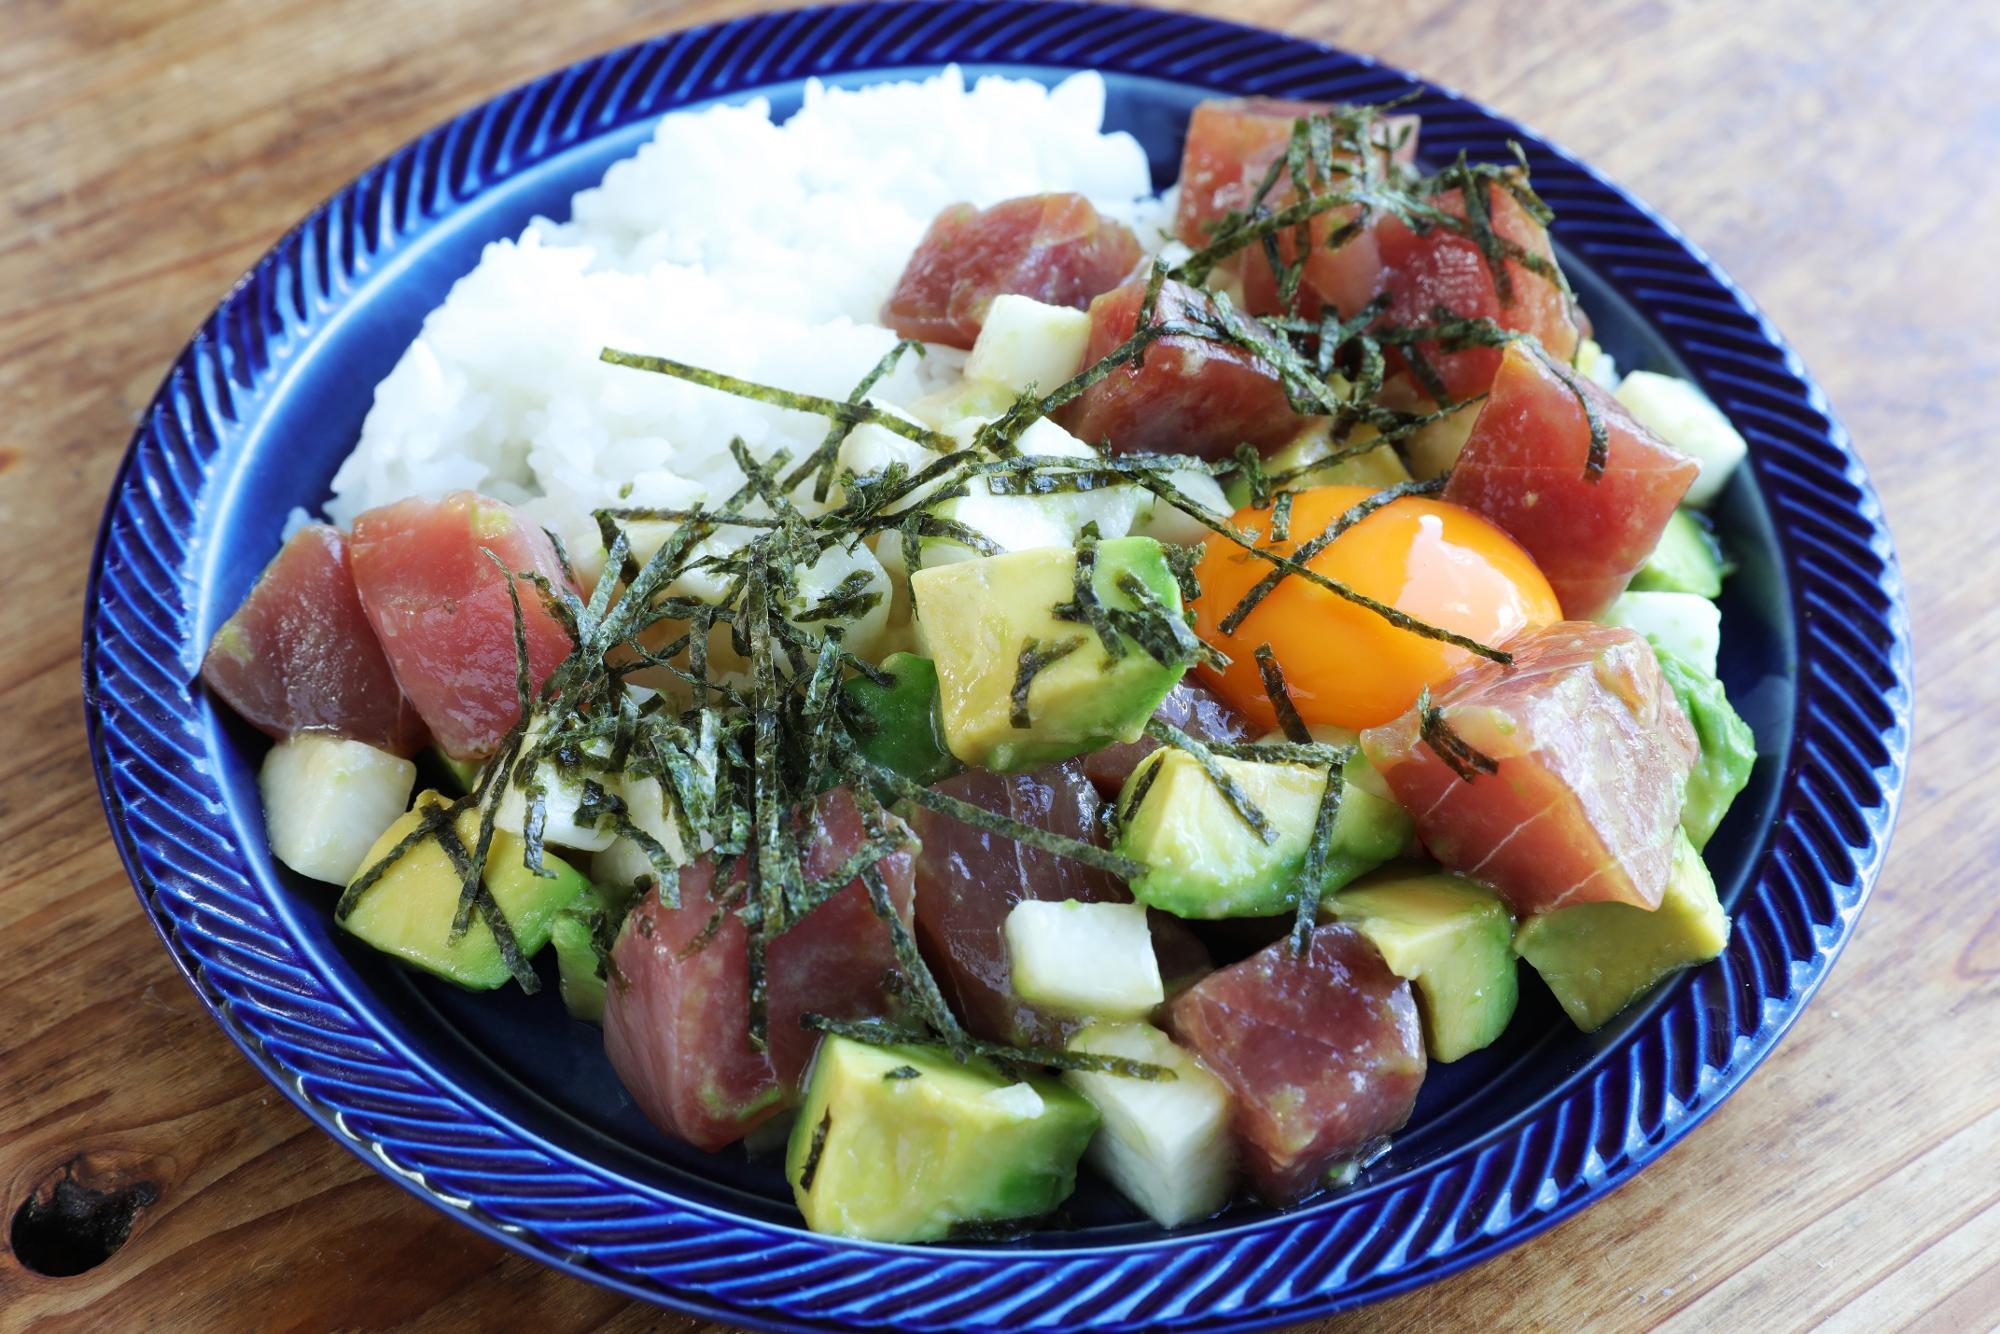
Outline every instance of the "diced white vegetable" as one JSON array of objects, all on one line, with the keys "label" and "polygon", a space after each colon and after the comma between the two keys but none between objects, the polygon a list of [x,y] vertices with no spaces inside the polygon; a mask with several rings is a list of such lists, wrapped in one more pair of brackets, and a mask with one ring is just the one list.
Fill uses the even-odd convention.
[{"label": "diced white vegetable", "polygon": [[[587,851],[600,851],[610,847],[618,836],[607,821],[602,827],[584,823],[580,818],[586,779],[612,789],[607,775],[591,772],[564,772],[552,757],[535,764],[533,780],[539,783],[544,792],[545,818],[542,837],[546,843]],[[517,765],[500,797],[494,812],[494,828],[518,835],[523,835],[529,810],[525,788],[531,783],[529,772]],[[538,724],[530,726],[523,741],[523,756],[540,741],[544,729]],[[599,759],[609,759],[610,742],[594,743],[590,751]]]},{"label": "diced white vegetable", "polygon": [[[1122,485],[1087,491],[1072,491],[1030,496],[994,496],[982,479],[968,484],[969,495],[936,504],[934,511],[938,516],[966,526],[1006,552],[1073,544],[1087,523],[1096,523],[1100,537],[1108,539],[1127,535],[1143,504],[1140,488]],[[1098,453],[1046,418],[1037,420],[1018,436],[1016,445],[1022,455],[1095,461]],[[925,542],[924,564],[971,559],[983,553],[955,540],[939,537]],[[952,430],[955,439],[969,448],[981,422],[968,419]]]},{"label": "diced white vegetable", "polygon": [[1017,393],[1035,385],[1045,394],[1071,378],[1080,367],[1090,332],[1090,317],[1082,310],[1047,305],[1022,295],[1002,294],[993,300],[965,365],[966,379],[1002,385]]},{"label": "diced white vegetable", "polygon": [[590,877],[594,882],[614,889],[621,895],[627,894],[635,883],[643,880],[649,884],[658,878],[654,867],[643,849],[634,841],[620,836],[608,848],[593,854],[590,864]]},{"label": "diced white vegetable", "polygon": [[988,420],[1006,411],[1018,397],[1017,392],[1003,384],[988,381],[967,379],[953,382],[911,403],[908,410],[913,417],[934,429],[948,431],[970,419]]},{"label": "diced white vegetable", "polygon": [[1671,446],[1697,461],[1701,471],[1683,501],[1698,508],[1714,501],[1748,452],[1743,436],[1697,386],[1685,379],[1646,371],[1633,371],[1623,378],[1614,396],[1642,423]]},{"label": "diced white vegetable", "polygon": [[[1181,507],[1166,503],[1150,492],[1142,492],[1142,508],[1132,532],[1161,541],[1186,546],[1200,544],[1211,531]],[[1227,520],[1232,512],[1219,482],[1208,471],[1184,468],[1168,474],[1167,481],[1214,518]]]},{"label": "diced white vegetable", "polygon": [[1017,903],[1004,922],[1014,989],[1027,1002],[1057,1013],[1080,1016],[1124,1017],[1143,1015],[1164,1000],[1164,991],[1144,907],[1137,904],[1034,901]]},{"label": "diced white vegetable", "polygon": [[1045,1102],[1038,1092],[1030,1085],[1024,1082],[1016,1082],[983,1094],[985,1101],[995,1106],[1007,1114],[1022,1120],[1032,1120],[1040,1117],[1045,1109]]},{"label": "diced white vegetable", "polygon": [[[876,661],[881,655],[882,640],[889,626],[893,594],[890,578],[870,547],[858,542],[851,548],[835,546],[823,552],[813,565],[798,575],[797,596],[788,603],[787,612],[793,621],[807,627],[823,621],[843,627],[843,644],[864,658]],[[832,606],[823,618],[813,616],[814,609],[836,597],[845,582],[858,575],[866,581],[855,580],[864,594],[875,594],[875,602],[857,616]]]},{"label": "diced white vegetable", "polygon": [[1071,1050],[1123,1057],[1163,1066],[1175,1072],[1173,1080],[1143,1080],[1105,1073],[1067,1071],[1062,1077],[1092,1102],[1103,1119],[1087,1151],[1087,1160],[1153,1221],[1170,1228],[1207,1217],[1225,1204],[1234,1182],[1234,1153],[1229,1128],[1230,1098],[1221,1084],[1190,1055],[1149,1024],[1092,1024],[1070,1041]]},{"label": "diced white vegetable", "polygon": [[1599,618],[1605,623],[1635,629],[1660,647],[1713,676],[1717,672],[1720,638],[1720,611],[1715,603],[1696,594],[1676,592],[1627,592],[1614,601]]},{"label": "diced white vegetable", "polygon": [[1615,390],[1619,382],[1619,375],[1614,358],[1593,339],[1584,338],[1579,345],[1574,362],[1575,368],[1579,373],[1608,390]]},{"label": "diced white vegetable", "polygon": [[259,784],[273,856],[293,870],[312,879],[344,885],[354,877],[373,844],[408,808],[417,773],[415,763],[356,741],[305,732],[273,746],[260,769]]}]

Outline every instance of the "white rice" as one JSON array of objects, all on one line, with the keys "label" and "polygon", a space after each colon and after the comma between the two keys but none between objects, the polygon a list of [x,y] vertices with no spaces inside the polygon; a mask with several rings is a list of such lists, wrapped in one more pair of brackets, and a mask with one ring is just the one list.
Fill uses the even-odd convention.
[{"label": "white rice", "polygon": [[[468,486],[517,503],[583,552],[597,545],[589,510],[609,504],[678,505],[727,496],[742,480],[727,450],[736,435],[760,458],[783,446],[800,458],[823,437],[825,421],[598,362],[603,345],[666,356],[807,392],[842,397],[896,341],[876,316],[920,236],[939,209],[960,199],[980,205],[1039,191],[1076,191],[1152,239],[1161,217],[1141,147],[1126,133],[1103,134],[1104,84],[1096,74],[1076,74],[1051,90],[1030,82],[986,77],[969,89],[956,67],[928,80],[846,91],[809,84],[801,111],[778,127],[764,99],[666,116],[650,144],[572,200],[570,223],[536,219],[518,240],[490,244],[476,269],[459,281],[378,391],[356,448],[337,473],[327,514],[343,525],[371,506]],[[955,371],[962,357],[936,350],[920,364],[908,357],[875,396],[906,404]]]}]

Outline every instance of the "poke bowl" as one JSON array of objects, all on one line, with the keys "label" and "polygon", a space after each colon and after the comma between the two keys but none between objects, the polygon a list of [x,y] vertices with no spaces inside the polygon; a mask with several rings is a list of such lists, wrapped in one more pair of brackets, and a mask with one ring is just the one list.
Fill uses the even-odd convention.
[{"label": "poke bowl", "polygon": [[[1078,4],[864,5],[776,14],[670,35],[574,65],[457,117],[377,164],[291,231],[222,303],[165,379],[136,436],[107,508],[84,633],[93,751],[115,839],[142,900],[189,979],[245,1054],[313,1120],[394,1182],[535,1259],[644,1299],[762,1327],[1226,1329],[1304,1321],[1454,1272],[1532,1235],[1625,1181],[1685,1134],[1747,1076],[1803,1008],[1849,935],[1885,850],[1902,780],[1908,709],[1908,643],[1898,575],[1878,506],[1824,398],[1748,299],[1667,224],[1596,174],[1507,120],[1422,80],[1316,45],[1207,19]],[[1237,1192],[1213,1210],[1161,1227],[1106,1181],[1084,1177],[1051,1214],[1013,1228],[957,1231],[925,1245],[807,1228],[798,1206],[834,1130],[712,1153],[692,1140],[670,1093],[635,1095],[632,1052],[617,1063],[565,1006],[553,948],[535,962],[500,957],[502,981],[527,965],[542,984],[467,991],[388,957],[351,926],[336,925],[336,898],[275,856],[267,741],[197,679],[219,634],[258,584],[260,573],[301,529],[292,511],[330,512],[361,536],[356,520],[409,492],[513,487],[508,502],[578,494],[577,509],[642,509],[684,523],[687,507],[724,496],[592,496],[560,463],[484,458],[473,479],[410,482],[412,439],[446,419],[422,416],[425,392],[465,380],[483,328],[451,330],[425,323],[484,264],[486,246],[536,232],[503,262],[570,267],[561,283],[580,309],[665,293],[698,306],[699,277],[672,288],[619,290],[623,277],[695,266],[620,215],[615,165],[661,134],[661,117],[715,106],[786,123],[855,89],[994,74],[1040,90],[1020,97],[1024,124],[1049,107],[1074,115],[1077,71],[1102,77],[1102,124],[1133,141],[1124,165],[994,162],[1025,182],[987,196],[1091,192],[1098,175],[1128,168],[1164,190],[1179,176],[1196,107],[1219,98],[1260,98],[1384,108],[1369,123],[1420,122],[1414,168],[1446,173],[1457,163],[1519,165],[1552,214],[1552,256],[1614,365],[1696,386],[1746,443],[1748,457],[1705,501],[1732,570],[1711,603],[1719,645],[1707,666],[1753,743],[1726,815],[1709,825],[1698,861],[1730,923],[1687,969],[1595,1010],[1555,970],[1520,965],[1518,998],[1478,1049],[1437,1059],[1436,1034],[1406,1119],[1340,1157],[1340,1183],[1277,1210]],[[910,240],[884,271],[860,259],[867,231],[834,229],[792,244],[810,286],[784,290],[797,341],[823,354],[856,300],[872,312],[898,277]],[[672,188],[703,169],[701,136],[619,171],[689,227],[754,229],[765,201]],[[704,367],[669,341],[617,349],[631,378],[754,364],[773,327],[709,325],[684,345],[714,350]],[[518,578],[487,585],[509,674],[551,675],[521,641],[537,613],[561,620]],[[1542,370],[1575,397],[1586,438],[1612,474],[1630,447],[1598,427],[1608,409],[1571,384],[1576,348]],[[1442,678],[1411,726],[1435,758],[1467,729]],[[1290,927],[1206,941],[1212,978],[1288,945]],[[849,405],[858,376],[845,362],[785,391]],[[500,552],[553,583],[591,557],[563,532],[552,563]],[[531,392],[543,346],[492,371],[491,393]],[[552,394],[537,408],[544,439],[596,429]],[[1393,500],[1433,503],[1424,477],[1371,485],[1314,522],[1327,528],[1382,486],[1412,485]],[[531,326],[545,340],[571,333],[569,298],[542,296]],[[596,557],[644,577],[631,534],[610,533]],[[767,463],[779,440],[719,418],[754,463]],[[921,164],[889,164],[925,215],[950,202],[920,189]],[[1270,226],[1267,276],[1284,280],[1293,233]],[[995,1077],[1055,1106],[1073,1083]],[[1018,744],[1004,710],[984,743],[953,735],[946,749]],[[934,1076],[899,1057],[875,1083],[920,1085]],[[778,289],[790,259],[731,258]],[[645,413],[592,380],[592,412]],[[1541,271],[1510,236],[1495,273]],[[1256,756],[1186,754],[1194,776]],[[1005,662],[1020,702],[1060,711]],[[996,773],[1049,761],[1052,751],[990,760]],[[1128,818],[1114,843],[1130,868],[1129,791],[1111,800]],[[1312,170],[1311,117],[1286,113]],[[1091,665],[1096,677],[1145,665],[1145,653]],[[1107,566],[1125,558],[1112,531],[1092,531]],[[1358,940],[1366,927],[1342,922],[1299,929]],[[616,602],[579,599],[571,616],[615,615]],[[1316,760],[1334,790],[1327,754],[1272,751],[1265,759]],[[780,142],[737,124],[782,169]],[[1413,1035],[1419,1021],[1409,982],[1398,1022]],[[900,417],[840,418],[898,435]],[[1157,303],[1166,281],[1135,280],[1140,301]],[[1516,357],[1518,344],[1442,347]],[[1280,676],[1302,679],[1276,631]],[[939,374],[960,372],[949,351],[927,353]],[[584,802],[616,836],[621,812]],[[909,532],[916,549],[960,530]],[[1105,842],[1094,822],[1073,830],[1079,843]],[[923,141],[904,108],[895,137]],[[1277,745],[1331,745],[1309,730]],[[882,343],[855,344],[864,370]]]}]

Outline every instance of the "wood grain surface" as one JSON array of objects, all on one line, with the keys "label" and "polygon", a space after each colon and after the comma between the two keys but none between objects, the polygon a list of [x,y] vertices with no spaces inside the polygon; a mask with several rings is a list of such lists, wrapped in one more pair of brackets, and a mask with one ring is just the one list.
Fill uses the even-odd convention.
[{"label": "wood grain surface", "polygon": [[[2000,1321],[2000,821],[1992,773],[2000,741],[2000,549],[1987,418],[2000,377],[2000,97],[2000,7],[1990,3],[1677,3],[1672,0],[1550,0],[1532,5],[1214,0],[1204,7],[1386,58],[1470,92],[1575,149],[1671,216],[1757,296],[1827,388],[1883,493],[1910,586],[1921,692],[1916,760],[1893,856],[1853,943],[1823,992],[1764,1069],[1680,1147],[1606,1201],[1483,1267],[1328,1326],[1382,1328],[1985,1329]],[[188,332],[282,229],[369,163],[441,118],[533,75],[619,43],[751,8],[743,3],[486,0],[0,0],[0,834],[0,1217],[68,1172],[78,1191],[144,1186],[129,1241],[105,1262],[69,1278],[40,1276],[0,1248],[0,1329],[695,1328],[540,1268],[467,1232],[358,1165],[264,1084],[209,1020],[142,916],[106,834],[86,759],[76,644],[91,534],[135,417]]]}]

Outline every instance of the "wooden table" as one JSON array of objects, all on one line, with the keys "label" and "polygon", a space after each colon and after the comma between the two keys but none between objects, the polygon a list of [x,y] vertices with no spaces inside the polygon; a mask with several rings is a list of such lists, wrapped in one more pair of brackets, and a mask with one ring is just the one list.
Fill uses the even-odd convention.
[{"label": "wooden table", "polygon": [[[1897,5],[1552,0],[1529,8],[1436,0],[1398,5],[1212,0],[1206,8],[1320,38],[1434,75],[1531,123],[1618,177],[1681,224],[1758,297],[1827,387],[1883,492],[1909,582],[1923,695],[1916,760],[1895,852],[1854,942],[1821,996],[1768,1064],[1690,1140],[1605,1202],[1486,1266],[1336,1324],[1407,1328],[1714,1326],[1975,1329],[2000,1320],[2000,804],[1993,799],[2000,726],[2000,519],[1980,456],[2000,379],[2000,171],[2000,9],[1945,0]],[[737,2],[464,0],[417,7],[379,0],[7,0],[0,10],[0,570],[0,1167],[0,1212],[80,1155],[83,1171],[152,1182],[158,1195],[111,1259],[69,1279],[38,1276],[0,1249],[0,1328],[293,1328],[298,1327],[689,1328],[506,1253],[379,1180],[313,1128],[239,1058],[178,977],[129,890],[92,791],[78,688],[78,614],[93,526],[132,423],[176,349],[221,293],[290,222],[364,166],[437,120],[529,76],[616,44],[751,7]]]}]

